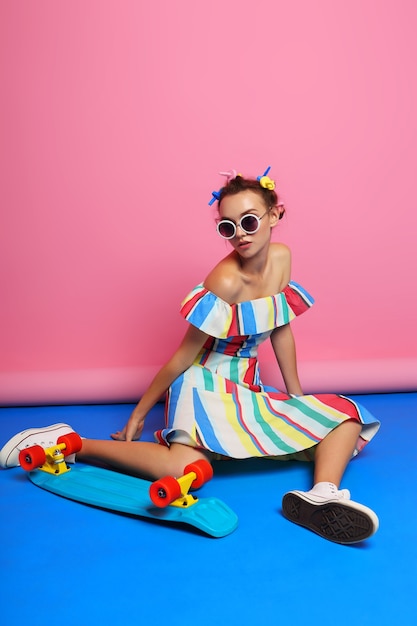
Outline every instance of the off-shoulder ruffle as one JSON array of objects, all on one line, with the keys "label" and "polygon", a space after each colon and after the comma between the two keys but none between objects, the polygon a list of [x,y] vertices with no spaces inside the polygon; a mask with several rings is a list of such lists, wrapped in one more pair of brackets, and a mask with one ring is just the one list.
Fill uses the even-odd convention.
[{"label": "off-shoulder ruffle", "polygon": [[188,322],[211,336],[222,339],[234,336],[252,335],[271,331],[275,328],[286,324],[310,308],[314,302],[312,296],[296,282],[290,281],[283,291],[275,295],[230,305],[226,302],[205,288],[203,284],[198,285],[186,296],[181,305],[181,313]]}]

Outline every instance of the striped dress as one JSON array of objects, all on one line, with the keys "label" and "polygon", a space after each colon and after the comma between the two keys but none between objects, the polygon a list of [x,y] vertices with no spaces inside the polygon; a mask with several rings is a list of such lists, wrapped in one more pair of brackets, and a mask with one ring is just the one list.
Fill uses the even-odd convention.
[{"label": "striped dress", "polygon": [[269,337],[275,328],[286,324],[312,306],[314,299],[299,285],[292,280],[283,291],[275,295],[230,305],[199,284],[182,302],[181,313],[188,322],[208,334],[208,339],[193,364],[173,382],[167,394],[165,415],[166,427],[155,433],[156,440],[167,445],[176,442],[204,449],[223,456],[242,459],[251,457],[312,458],[315,445],[342,422],[351,419],[356,420],[363,425],[354,455],[377,433],[380,424],[365,409],[352,400],[336,394],[309,395],[294,397],[262,384],[260,377],[257,354],[259,345]]}]

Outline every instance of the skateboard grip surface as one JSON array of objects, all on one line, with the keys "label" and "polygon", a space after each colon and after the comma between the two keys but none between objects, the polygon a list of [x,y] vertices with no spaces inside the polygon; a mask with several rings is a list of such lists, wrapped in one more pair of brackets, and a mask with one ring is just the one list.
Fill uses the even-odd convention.
[{"label": "skateboard grip surface", "polygon": [[150,499],[149,494],[151,482],[109,470],[85,465],[74,465],[70,471],[59,476],[55,476],[38,470],[33,471],[28,474],[31,481],[36,485],[55,494],[78,502],[113,511],[170,522],[177,522],[191,525],[214,537],[222,537],[228,535],[236,529],[238,521],[236,515],[226,504],[214,497],[199,499],[194,505],[184,508],[169,506],[162,509],[155,506]]}]

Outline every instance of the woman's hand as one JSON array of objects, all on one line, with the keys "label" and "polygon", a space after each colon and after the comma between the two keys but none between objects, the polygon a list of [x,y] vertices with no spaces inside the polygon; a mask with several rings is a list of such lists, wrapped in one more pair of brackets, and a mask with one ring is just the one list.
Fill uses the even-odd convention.
[{"label": "woman's hand", "polygon": [[132,441],[140,438],[143,429],[145,418],[150,410],[168,389],[175,379],[189,367],[191,366],[208,337],[204,332],[190,325],[179,347],[171,358],[159,371],[144,394],[141,400],[132,413],[124,429],[111,435],[113,439],[121,441]]},{"label": "woman's hand", "polygon": [[140,438],[144,425],[144,419],[139,413],[137,406],[132,413],[127,423],[123,429],[115,433],[111,434],[112,439],[120,441],[132,441],[137,440]]}]

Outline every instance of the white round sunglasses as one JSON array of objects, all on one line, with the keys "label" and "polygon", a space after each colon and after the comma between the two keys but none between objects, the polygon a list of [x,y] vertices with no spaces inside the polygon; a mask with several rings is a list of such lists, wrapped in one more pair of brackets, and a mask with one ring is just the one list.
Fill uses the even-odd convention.
[{"label": "white round sunglasses", "polygon": [[220,236],[225,239],[233,239],[236,235],[238,225],[245,234],[255,234],[259,229],[261,220],[269,213],[270,209],[269,209],[260,217],[254,214],[249,213],[242,216],[237,224],[233,221],[229,219],[222,219],[217,224],[217,231]]}]

